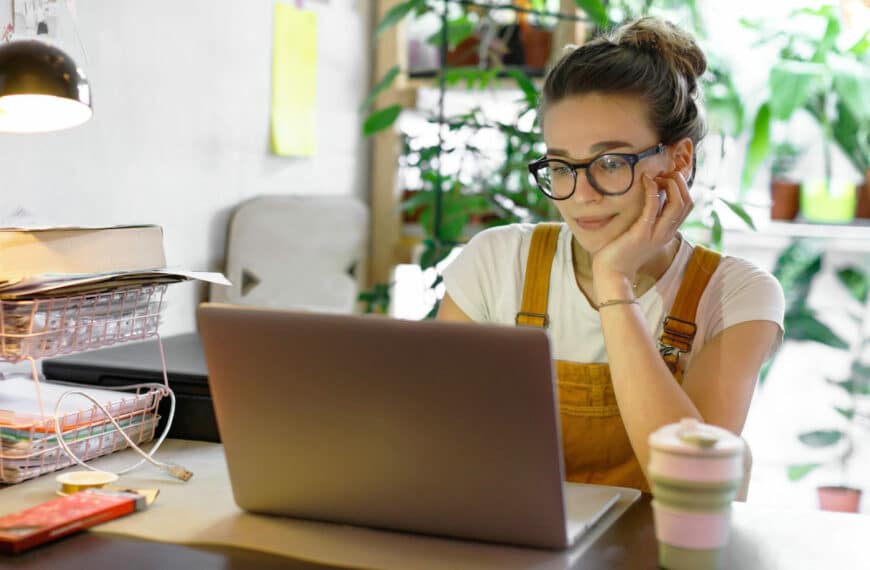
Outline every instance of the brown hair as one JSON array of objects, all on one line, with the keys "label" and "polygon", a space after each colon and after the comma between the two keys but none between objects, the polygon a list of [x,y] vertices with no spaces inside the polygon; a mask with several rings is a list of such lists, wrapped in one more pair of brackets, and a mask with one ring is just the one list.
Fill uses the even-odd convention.
[{"label": "brown hair", "polygon": [[579,47],[566,48],[566,52],[549,72],[544,83],[540,108],[542,118],[546,106],[568,97],[595,92],[639,95],[648,103],[650,121],[664,144],[672,144],[686,137],[690,138],[696,147],[705,134],[706,126],[695,100],[699,97],[698,79],[707,68],[706,58],[692,36],[672,23],[652,17],[645,17],[619,27],[609,34],[595,39]]}]

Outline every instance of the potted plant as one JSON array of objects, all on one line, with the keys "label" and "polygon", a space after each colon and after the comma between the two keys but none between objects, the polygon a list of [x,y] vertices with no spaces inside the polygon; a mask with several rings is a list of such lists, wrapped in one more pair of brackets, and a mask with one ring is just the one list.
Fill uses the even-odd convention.
[{"label": "potted plant", "polygon": [[848,154],[847,139],[859,132],[869,116],[865,101],[870,100],[870,72],[863,60],[866,49],[866,37],[847,49],[842,49],[838,44],[841,28],[837,10],[832,6],[824,6],[818,9],[799,9],[792,14],[792,19],[808,18],[822,24],[820,34],[812,35],[801,28],[783,29],[779,22],[774,30],[758,23],[744,22],[746,26],[759,31],[761,43],[780,42],[779,59],[771,69],[768,83],[769,97],[760,105],[754,120],[752,137],[748,148],[742,180],[743,187],[748,186],[758,168],[770,151],[770,135],[772,124],[786,124],[797,111],[803,111],[815,119],[822,133],[823,172],[820,176],[803,181],[801,192],[801,213],[806,220],[833,223],[849,222],[855,215],[855,183],[832,171],[832,146],[836,146]]},{"label": "potted plant", "polygon": [[[844,420],[845,425],[801,433],[798,437],[803,444],[818,449],[839,446],[838,450],[827,463],[836,463],[840,474],[838,485],[822,485],[817,489],[820,507],[825,510],[858,512],[863,489],[848,485],[848,467],[855,451],[856,431],[865,428],[870,435],[870,413],[860,410],[858,403],[870,396],[870,366],[861,360],[870,340],[865,334],[868,319],[867,310],[868,274],[857,267],[846,267],[837,272],[839,280],[850,292],[851,296],[865,306],[862,318],[858,319],[861,333],[852,346],[852,360],[848,377],[837,380],[828,378],[827,382],[843,391],[846,397],[846,405],[832,407]],[[825,463],[816,462],[789,466],[788,475],[791,480],[798,480]]]},{"label": "potted plant", "polygon": [[774,146],[772,152],[770,189],[771,193],[771,219],[778,220],[793,220],[798,214],[800,203],[800,184],[793,175],[794,166],[800,152],[794,145],[788,142],[783,142]]},{"label": "potted plant", "polygon": [[[534,11],[533,13],[519,12],[517,17],[524,54],[524,63],[530,71],[543,71],[548,65],[552,51],[554,30],[557,22],[557,17],[545,15],[548,11],[547,0],[517,0],[519,7]],[[558,3],[555,11],[558,10]]]},{"label": "potted plant", "polygon": [[[831,409],[844,419],[844,425],[802,432],[797,437],[802,444],[815,450],[833,448],[835,453],[824,461],[787,465],[787,475],[790,481],[799,481],[816,469],[829,465],[839,467],[839,484],[818,486],[819,505],[822,509],[857,511],[862,489],[848,486],[848,467],[856,445],[855,432],[863,426],[870,427],[870,415],[860,410],[858,404],[862,397],[870,396],[870,367],[863,363],[862,356],[870,341],[863,333],[868,318],[866,310],[856,319],[861,331],[852,345],[852,358],[849,377],[842,379],[825,379],[828,384],[841,390],[846,397],[845,405],[832,404]],[[817,342],[836,349],[849,350],[849,344],[818,319],[806,302],[810,289],[822,266],[822,254],[815,243],[805,240],[796,240],[779,256],[774,273],[782,284],[786,297],[785,330],[784,340]],[[845,267],[837,272],[838,280],[857,302],[867,306],[868,274],[857,267]],[[762,383],[772,362],[766,366],[761,379]]]}]

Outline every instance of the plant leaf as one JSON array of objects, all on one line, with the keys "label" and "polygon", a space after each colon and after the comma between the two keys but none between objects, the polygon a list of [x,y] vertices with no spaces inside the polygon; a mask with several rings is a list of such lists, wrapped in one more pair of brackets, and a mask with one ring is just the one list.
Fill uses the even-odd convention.
[{"label": "plant leaf", "polygon": [[717,251],[721,251],[722,247],[722,232],[723,230],[720,218],[717,212],[715,210],[710,213],[713,221],[711,231],[711,244]]},{"label": "plant leaf", "polygon": [[389,70],[385,74],[379,82],[374,87],[360,107],[360,111],[366,110],[382,92],[386,90],[393,82],[398,75],[400,71],[399,65],[395,65]]},{"label": "plant leaf", "polygon": [[429,190],[413,191],[408,197],[401,202],[400,207],[400,211],[412,211],[422,207],[429,206],[433,200],[433,192]]},{"label": "plant leaf", "polygon": [[870,280],[867,273],[854,266],[850,266],[837,271],[837,276],[840,282],[844,285],[851,295],[851,296],[862,304],[866,302],[870,288]]},{"label": "plant leaf", "polygon": [[437,242],[434,240],[428,239],[423,241],[424,249],[421,255],[420,264],[421,269],[425,269],[433,267],[443,260],[451,253],[453,246],[444,244],[443,242]]},{"label": "plant leaf", "polygon": [[[447,26],[447,42],[449,49],[455,49],[460,43],[474,34],[476,26],[475,22],[472,21],[464,14],[458,18],[448,21]],[[442,33],[440,28],[436,32],[429,36],[426,41],[431,45],[440,46],[442,43]]]},{"label": "plant leaf", "polygon": [[796,314],[786,316],[785,321],[785,333],[788,338],[800,341],[812,341],[820,343],[833,348],[844,349],[848,349],[848,343],[835,333],[826,325],[818,320],[809,312],[802,311]]},{"label": "plant leaf", "polygon": [[758,381],[759,386],[763,386],[772,366],[779,353],[775,354],[762,365],[760,371]]},{"label": "plant leaf", "polygon": [[425,0],[409,0],[392,7],[386,14],[377,26],[375,32],[375,38],[380,37],[385,31],[399,22],[412,11],[416,10],[421,7],[425,7]]},{"label": "plant leaf", "polygon": [[759,167],[769,152],[770,144],[770,131],[771,115],[769,103],[765,103],[760,107],[753,123],[753,128],[752,137],[748,148],[741,180],[741,189],[744,190],[749,187]]},{"label": "plant leaf", "polygon": [[783,121],[789,119],[796,110],[804,106],[810,93],[813,82],[824,74],[824,67],[820,64],[797,61],[784,60],[778,63],[771,69],[769,81],[770,87],[770,111],[773,118]]},{"label": "plant leaf", "polygon": [[585,12],[588,18],[599,28],[606,28],[610,26],[610,21],[607,14],[607,9],[603,0],[575,0],[575,5]]},{"label": "plant leaf", "polygon": [[855,409],[849,409],[841,408],[835,405],[835,410],[846,419],[851,421],[855,414]]},{"label": "plant leaf", "polygon": [[816,430],[816,431],[802,433],[797,437],[801,442],[810,447],[817,448],[827,447],[837,444],[845,435],[844,431],[837,430]]},{"label": "plant leaf", "polygon": [[828,382],[839,387],[850,394],[865,396],[870,394],[870,382],[859,379],[850,379],[842,381],[835,381],[828,379]]},{"label": "plant leaf", "polygon": [[527,104],[531,107],[536,107],[538,100],[538,91],[531,79],[522,71],[515,68],[507,69],[507,73],[513,77],[524,94]]},{"label": "plant leaf", "polygon": [[838,99],[836,105],[836,117],[831,126],[833,138],[859,172],[863,172],[870,168],[870,140],[868,140],[866,128],[860,124],[859,120],[844,100]]},{"label": "plant leaf", "polygon": [[741,205],[721,198],[718,199],[725,204],[753,230],[757,230],[751,218]]},{"label": "plant leaf", "polygon": [[860,121],[870,119],[870,112],[867,108],[867,102],[870,98],[870,73],[858,66],[854,66],[849,62],[840,66],[834,71],[833,84],[834,90],[839,98],[856,118]]},{"label": "plant leaf", "polygon": [[759,31],[763,30],[763,26],[759,21],[755,20],[750,20],[744,17],[740,17],[738,21],[739,21],[740,25],[748,29],[752,30]]},{"label": "plant leaf", "polygon": [[813,281],[821,269],[822,261],[822,255],[816,242],[805,240],[793,240],[787,248],[781,252],[777,260],[773,273],[782,285],[786,301],[785,314],[790,315],[800,313],[804,307]]},{"label": "plant leaf", "polygon": [[794,482],[803,478],[813,470],[821,466],[821,463],[812,463],[808,464],[800,464],[787,466],[787,475],[789,480]]},{"label": "plant leaf", "polygon": [[392,126],[402,111],[401,105],[396,104],[376,111],[370,114],[365,121],[363,127],[363,132],[364,136],[369,136],[386,129]]},{"label": "plant leaf", "polygon": [[870,31],[868,31],[854,44],[846,51],[860,58],[867,52],[870,47]]}]

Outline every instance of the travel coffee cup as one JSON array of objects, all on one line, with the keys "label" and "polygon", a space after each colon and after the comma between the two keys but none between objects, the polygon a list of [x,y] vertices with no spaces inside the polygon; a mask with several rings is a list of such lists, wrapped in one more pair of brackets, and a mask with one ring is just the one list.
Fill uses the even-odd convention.
[{"label": "travel coffee cup", "polygon": [[743,456],[746,446],[740,437],[724,429],[687,418],[677,423],[664,426],[649,436],[650,458],[648,472],[652,487],[654,524],[659,547],[659,566],[673,570],[701,570],[722,568],[724,550],[728,542],[731,518],[731,503],[735,498],[743,480]]}]

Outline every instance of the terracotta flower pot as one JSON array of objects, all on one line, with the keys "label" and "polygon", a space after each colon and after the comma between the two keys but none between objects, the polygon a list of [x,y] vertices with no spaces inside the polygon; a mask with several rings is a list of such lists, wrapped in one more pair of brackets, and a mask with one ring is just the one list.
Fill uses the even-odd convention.
[{"label": "terracotta flower pot", "polygon": [[[402,220],[406,223],[417,223],[423,210],[422,206],[416,208],[402,211]],[[413,197],[416,196],[419,191],[406,189],[402,191],[402,201],[403,203]]]},{"label": "terracotta flower pot", "polygon": [[775,179],[771,181],[771,219],[780,220],[793,220],[798,214],[800,203],[800,184],[785,180]]},{"label": "terracotta flower pot", "polygon": [[534,26],[529,25],[522,28],[521,35],[525,56],[525,62],[527,66],[537,69],[544,69],[548,62],[550,56],[552,44],[552,31]]},{"label": "terracotta flower pot", "polygon": [[865,174],[865,178],[864,183],[859,186],[857,190],[855,218],[870,218],[870,169]]},{"label": "terracotta flower pot", "polygon": [[854,488],[838,486],[824,486],[817,489],[819,500],[821,510],[858,513],[862,491]]},{"label": "terracotta flower pot", "polygon": [[476,66],[480,63],[478,50],[479,44],[479,39],[475,34],[466,38],[459,43],[456,48],[447,52],[446,64],[453,67],[468,66]]}]

